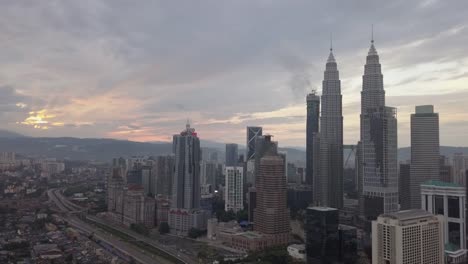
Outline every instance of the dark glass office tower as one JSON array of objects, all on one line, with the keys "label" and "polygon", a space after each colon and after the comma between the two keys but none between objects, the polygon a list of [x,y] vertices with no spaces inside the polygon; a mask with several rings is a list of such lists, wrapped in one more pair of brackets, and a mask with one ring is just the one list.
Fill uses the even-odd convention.
[{"label": "dark glass office tower", "polygon": [[308,207],[306,211],[306,221],[304,226],[306,234],[306,255],[307,263],[311,264],[334,263],[339,260],[339,233],[338,229],[339,223],[339,214],[337,209],[326,207]]},{"label": "dark glass office tower", "polygon": [[311,93],[307,95],[307,106],[306,141],[306,177],[305,182],[309,185],[313,185],[314,179],[314,161],[318,161],[318,157],[314,157],[314,139],[319,131],[319,126],[320,104],[320,97],[314,93],[316,91],[312,91]]},{"label": "dark glass office tower", "polygon": [[237,166],[238,160],[238,145],[236,144],[230,143],[232,144],[226,144],[225,151],[225,165],[228,166],[234,167]]}]

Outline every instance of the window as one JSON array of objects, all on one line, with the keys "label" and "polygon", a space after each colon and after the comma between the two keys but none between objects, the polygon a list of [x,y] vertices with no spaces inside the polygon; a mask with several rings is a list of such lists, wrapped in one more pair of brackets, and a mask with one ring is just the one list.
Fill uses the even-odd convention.
[{"label": "window", "polygon": [[437,195],[435,195],[434,198],[434,214],[443,215],[444,215],[444,201],[443,196]]},{"label": "window", "polygon": [[459,202],[459,198],[457,197],[448,197],[448,217],[454,218],[458,218],[460,217]]},{"label": "window", "polygon": [[449,222],[448,225],[449,238],[449,242],[455,245],[459,248],[460,248],[460,225],[459,223]]}]

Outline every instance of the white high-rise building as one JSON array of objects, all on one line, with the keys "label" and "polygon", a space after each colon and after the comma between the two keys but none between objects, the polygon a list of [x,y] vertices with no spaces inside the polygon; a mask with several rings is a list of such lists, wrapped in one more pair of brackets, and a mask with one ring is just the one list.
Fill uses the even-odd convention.
[{"label": "white high-rise building", "polygon": [[422,106],[416,106],[415,113],[411,115],[411,157],[410,176],[409,180],[410,184],[410,196],[409,207],[402,209],[416,209],[421,208],[421,202],[420,185],[425,182],[431,180],[440,180],[440,167],[439,132],[439,117],[438,113],[434,113],[434,107],[431,105],[424,105]]},{"label": "white high-rise building", "polygon": [[231,210],[237,212],[243,209],[243,167],[227,166],[225,169],[225,210],[227,211]]},{"label": "white high-rise building", "polygon": [[366,60],[361,97],[361,113],[360,117],[361,121],[360,141],[359,174],[362,179],[358,181],[362,183],[362,198],[364,213],[367,219],[376,219],[379,214],[398,211],[398,205],[397,140],[397,130],[396,109],[394,108],[385,106],[385,92],[383,84],[383,76],[381,72],[381,67],[378,54],[374,46],[373,39]]},{"label": "white high-rise building", "polygon": [[372,222],[372,264],[444,264],[443,217],[434,215],[424,210],[417,209],[402,211],[382,215]]},{"label": "white high-rise building", "polygon": [[431,213],[443,216],[444,220],[444,235],[445,251],[447,262],[452,264],[465,263],[467,254],[466,243],[466,220],[465,207],[466,195],[464,187],[455,183],[451,183],[433,180],[424,183],[420,186],[421,190],[421,196],[422,206],[421,208]]}]

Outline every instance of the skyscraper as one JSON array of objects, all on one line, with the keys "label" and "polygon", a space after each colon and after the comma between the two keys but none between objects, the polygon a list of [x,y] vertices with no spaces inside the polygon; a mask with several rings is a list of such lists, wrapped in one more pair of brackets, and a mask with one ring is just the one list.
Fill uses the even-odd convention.
[{"label": "skyscraper", "polygon": [[339,235],[338,231],[339,221],[339,216],[337,208],[321,207],[309,207],[306,211],[305,227],[304,225],[306,237],[306,245],[307,263],[310,264],[331,263],[338,260],[338,247]]},{"label": "skyscraper", "polygon": [[331,47],[330,52],[326,65],[322,86],[320,128],[320,132],[321,150],[326,148],[325,153],[321,155],[321,165],[320,176],[322,180],[322,184],[326,184],[327,192],[326,203],[324,205],[339,209],[343,207],[343,125],[342,106],[341,83],[339,77],[339,73],[335,59]]},{"label": "skyscraper", "polygon": [[255,143],[256,139],[258,136],[262,136],[262,127],[258,127],[249,126],[247,129],[246,154],[246,161],[248,161],[254,158],[255,156]]},{"label": "skyscraper", "polygon": [[466,186],[465,176],[466,166],[466,161],[467,159],[463,153],[454,153],[453,156],[452,160],[453,168],[453,174],[454,182],[459,184],[463,186]]},{"label": "skyscraper", "polygon": [[166,199],[171,197],[172,191],[172,184],[174,171],[174,167],[175,157],[172,155],[167,155],[165,156],[160,156],[156,157],[153,170],[156,177],[155,195],[161,195]]},{"label": "skyscraper", "polygon": [[212,188],[213,190],[217,188],[216,183],[216,177],[218,164],[212,161],[202,161],[201,166],[201,185],[204,186],[211,186],[211,190]]},{"label": "skyscraper", "polygon": [[445,156],[441,155],[440,158],[439,163],[440,161],[440,180],[446,182],[454,182],[453,179],[453,167],[449,164],[448,160]]},{"label": "skyscraper", "polygon": [[357,255],[357,229],[353,227],[344,225],[339,225],[339,214],[338,209],[327,207],[308,207],[306,211],[306,217],[304,226],[306,237],[306,245],[307,263],[310,264],[335,263],[345,264],[352,263],[356,263]]},{"label": "skyscraper", "polygon": [[[256,198],[256,207],[254,211],[255,218],[254,230],[263,234],[268,237],[270,241],[269,245],[286,245],[289,241],[289,231],[290,227],[289,218],[289,211],[287,207],[287,187],[284,160],[277,152],[276,148],[268,148],[263,154],[259,162],[256,184],[257,195]],[[274,144],[271,140],[271,136],[265,136],[266,145]]]},{"label": "skyscraper", "polygon": [[178,135],[173,135],[173,151],[175,155],[175,166],[172,190],[172,207],[188,209],[199,208],[200,198],[200,141],[194,128],[190,128],[190,124],[187,124],[185,130]]},{"label": "skyscraper", "polygon": [[155,190],[156,184],[156,175],[153,170],[153,168],[154,167],[145,165],[139,170],[141,170],[142,180],[142,185],[144,189],[144,195],[153,197],[155,196],[156,188]]},{"label": "skyscraper", "polygon": [[226,158],[225,161],[225,165],[228,166],[232,167],[233,166],[237,166],[238,160],[238,145],[236,144],[230,143],[232,144],[226,144],[225,153]]},{"label": "skyscraper", "polygon": [[118,221],[122,221],[123,213],[123,201],[125,193],[124,189],[125,185],[124,177],[122,177],[120,168],[113,168],[112,174],[108,176],[107,189],[107,198],[108,212],[114,220]]},{"label": "skyscraper", "polygon": [[407,210],[411,208],[410,191],[410,166],[412,165],[403,163],[401,165],[400,163],[399,176],[399,199],[400,205],[402,210]]},{"label": "skyscraper", "polygon": [[407,264],[439,264],[444,263],[444,257],[443,218],[440,216],[435,216],[425,210],[417,209],[413,209],[379,216],[378,219],[372,222],[372,264],[386,264],[390,263]]},{"label": "skyscraper", "polygon": [[416,110],[414,114],[411,115],[411,156],[410,179],[410,208],[416,209],[421,207],[421,202],[420,185],[424,182],[431,180],[440,180],[440,162],[439,139],[439,118],[438,113],[434,113],[433,105],[425,105],[423,106],[416,106]]},{"label": "skyscraper", "polygon": [[175,167],[172,188],[172,197],[171,208],[169,214],[169,225],[172,232],[180,234],[186,234],[190,228],[205,229],[207,220],[204,212],[200,208],[201,191],[200,184],[200,141],[195,130],[187,123],[186,129],[179,134],[173,136],[173,151],[175,155]]},{"label": "skyscraper", "polygon": [[[252,165],[253,165],[254,185],[255,187],[259,176],[259,171],[261,158],[268,153],[274,153],[278,156],[277,143],[271,140],[272,135],[267,135],[263,136],[257,136],[255,139],[255,154],[254,159],[248,162],[253,161]],[[258,189],[254,188],[249,188],[249,212],[254,212],[257,203],[255,202],[259,199],[255,196],[258,194]],[[249,214],[249,221],[255,221],[255,213],[253,214]]]},{"label": "skyscraper", "polygon": [[243,209],[243,167],[237,167],[227,166],[225,169],[226,180],[225,181],[225,211],[233,210],[235,213]]},{"label": "skyscraper", "polygon": [[320,104],[320,97],[316,95],[315,91],[313,91],[307,95],[307,99],[306,101],[307,105],[306,138],[306,184],[313,185],[314,179],[314,161],[318,162],[318,157],[314,155],[314,139],[317,135],[319,131],[319,126]]},{"label": "skyscraper", "polygon": [[371,44],[366,60],[361,97],[361,115],[360,148],[361,153],[359,173],[362,173],[363,194],[362,192],[364,213],[367,219],[375,219],[382,213],[390,213],[398,210],[398,190],[397,159],[397,132],[396,109],[394,108],[385,106],[385,91],[383,85],[383,77],[378,55],[372,39]]}]

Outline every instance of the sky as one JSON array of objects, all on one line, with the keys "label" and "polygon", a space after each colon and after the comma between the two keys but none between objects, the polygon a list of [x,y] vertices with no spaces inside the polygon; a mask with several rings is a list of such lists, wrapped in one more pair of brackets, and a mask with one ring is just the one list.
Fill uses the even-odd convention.
[{"label": "sky", "polygon": [[128,139],[138,141],[170,141],[173,135],[183,130],[188,118],[202,139],[245,144],[247,125],[261,126],[283,146],[305,147],[305,95],[313,89],[321,93],[321,83],[332,36],[334,53],[340,73],[343,98],[344,144],[354,144],[359,138],[360,93],[365,60],[370,44],[372,23],[376,48],[380,56],[386,93],[386,104],[398,108],[398,141],[400,147],[410,145],[410,116],[416,105],[433,104],[440,117],[440,145],[468,146],[468,2],[464,0],[329,1],[217,0],[188,1],[118,0],[42,1],[6,0],[0,3],[0,128],[30,136],[53,137],[62,136]]}]

